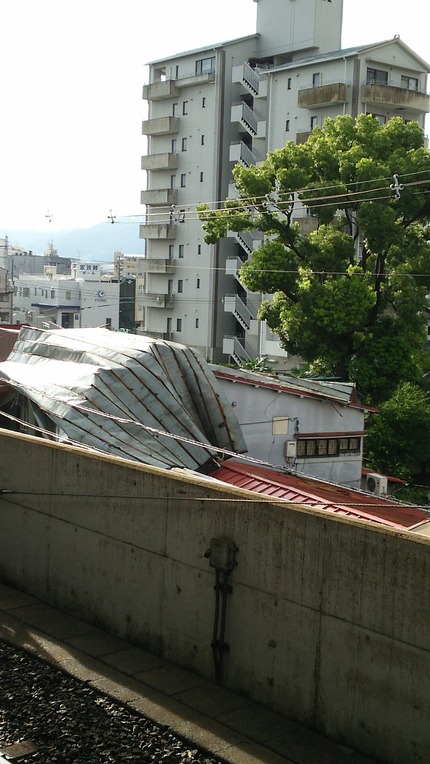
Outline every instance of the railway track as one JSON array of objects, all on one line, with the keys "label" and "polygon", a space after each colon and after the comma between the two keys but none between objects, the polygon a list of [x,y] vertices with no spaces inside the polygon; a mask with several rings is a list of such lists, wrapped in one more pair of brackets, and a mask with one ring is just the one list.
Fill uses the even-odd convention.
[{"label": "railway track", "polygon": [[15,762],[19,764],[140,764],[163,762],[169,764],[222,764],[223,760],[199,750],[173,734],[169,728],[158,725],[115,700],[36,657],[0,640],[0,764]]}]

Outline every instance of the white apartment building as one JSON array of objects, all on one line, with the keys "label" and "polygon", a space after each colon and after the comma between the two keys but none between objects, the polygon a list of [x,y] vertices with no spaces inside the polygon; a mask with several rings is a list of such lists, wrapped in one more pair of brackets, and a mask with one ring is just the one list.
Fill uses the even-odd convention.
[{"label": "white apartment building", "polygon": [[103,281],[101,264],[77,263],[72,265],[72,276],[62,276],[58,274],[55,266],[45,266],[45,275],[21,275],[15,280],[14,313],[16,323],[27,323],[39,328],[91,328],[103,326],[118,330],[119,324],[119,286],[117,282],[112,283]]},{"label": "white apartment building", "polygon": [[[234,196],[231,171],[237,161],[248,167],[263,161],[268,152],[282,147],[288,141],[301,142],[328,117],[346,114],[372,113],[383,122],[396,114],[423,126],[430,104],[427,88],[428,65],[398,37],[375,44],[341,50],[343,0],[254,0],[257,4],[257,34],[150,62],[148,83],[143,87],[143,97],[148,103],[148,117],[141,128],[147,139],[147,153],[142,158],[142,169],[146,171],[147,183],[140,200],[147,208],[139,235],[146,240],[145,281],[140,325],[147,334],[195,346],[212,362],[243,361],[266,355],[279,373],[298,363],[279,347],[277,339],[256,316],[263,295],[248,293],[238,279],[239,268],[259,242],[259,233],[234,234],[214,245],[206,245],[195,208],[197,203],[221,204],[227,196]],[[312,226],[313,221],[304,217],[303,224]]]}]

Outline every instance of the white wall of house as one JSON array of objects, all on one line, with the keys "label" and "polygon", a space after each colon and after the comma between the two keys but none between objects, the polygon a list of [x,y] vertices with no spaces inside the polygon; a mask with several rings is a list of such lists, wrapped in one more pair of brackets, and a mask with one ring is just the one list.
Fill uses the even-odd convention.
[{"label": "white wall of house", "polygon": [[307,391],[295,385],[294,380],[281,382],[265,375],[213,366],[222,392],[234,410],[242,430],[248,448],[247,455],[276,466],[292,469],[300,473],[359,489],[361,482],[364,420],[364,409],[337,398],[332,387],[323,383],[313,382]]}]

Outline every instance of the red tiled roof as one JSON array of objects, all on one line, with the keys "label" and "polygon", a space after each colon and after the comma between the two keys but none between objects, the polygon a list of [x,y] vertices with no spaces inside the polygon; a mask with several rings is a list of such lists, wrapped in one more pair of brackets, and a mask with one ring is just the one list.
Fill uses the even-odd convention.
[{"label": "red tiled roof", "polygon": [[291,502],[305,505],[350,517],[374,522],[398,529],[411,529],[430,521],[427,515],[421,508],[405,505],[344,487],[322,482],[308,477],[281,472],[228,459],[220,468],[211,473],[211,477],[241,488]]}]

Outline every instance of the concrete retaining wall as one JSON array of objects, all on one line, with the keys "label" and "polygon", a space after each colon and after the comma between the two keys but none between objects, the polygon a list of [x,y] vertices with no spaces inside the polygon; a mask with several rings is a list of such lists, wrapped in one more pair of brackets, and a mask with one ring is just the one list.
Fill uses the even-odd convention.
[{"label": "concrete retaining wall", "polygon": [[0,494],[0,580],[211,678],[215,674],[211,649],[215,604],[215,574],[205,555],[212,539],[228,538],[237,545],[237,567],[231,572],[225,636],[231,650],[225,655],[222,684],[390,764],[430,761],[430,540],[271,501],[171,472],[140,466],[0,430],[0,488],[12,492]]}]

